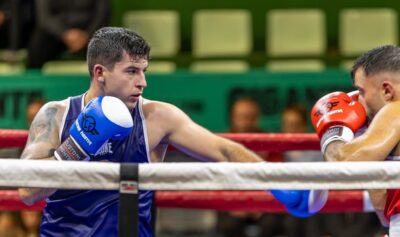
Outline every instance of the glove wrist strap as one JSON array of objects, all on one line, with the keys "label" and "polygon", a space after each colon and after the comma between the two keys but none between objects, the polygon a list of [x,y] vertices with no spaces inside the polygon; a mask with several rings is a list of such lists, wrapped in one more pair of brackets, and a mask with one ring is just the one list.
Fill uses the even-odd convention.
[{"label": "glove wrist strap", "polygon": [[60,161],[65,160],[71,160],[75,161],[82,160],[89,160],[89,157],[85,151],[76,143],[72,137],[68,137],[56,150],[54,153],[55,158]]},{"label": "glove wrist strap", "polygon": [[321,139],[321,151],[324,155],[328,145],[332,142],[336,141],[340,141],[349,142],[354,139],[354,134],[350,128],[343,126],[332,126],[324,133]]}]

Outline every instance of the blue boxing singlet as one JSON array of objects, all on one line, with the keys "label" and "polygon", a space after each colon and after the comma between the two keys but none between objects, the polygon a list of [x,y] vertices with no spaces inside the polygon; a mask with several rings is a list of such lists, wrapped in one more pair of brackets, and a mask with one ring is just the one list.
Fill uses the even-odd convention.
[{"label": "blue boxing singlet", "polygon": [[[78,236],[83,237],[106,237],[118,236],[118,212],[119,192],[116,190],[62,190],[60,189],[46,199],[47,203],[43,211],[43,216],[40,228],[40,237],[74,237]],[[140,98],[136,106],[131,113],[134,122],[131,134],[123,140],[110,140],[97,152],[95,156],[91,156],[91,161],[99,161],[106,160],[112,162],[125,162],[146,163],[150,162],[150,157],[144,116],[142,110],[142,98]],[[139,237],[151,237],[154,235],[151,223],[151,212],[153,197],[153,191],[140,191],[139,200]],[[65,111],[64,118],[61,124],[60,139],[62,143],[69,135],[69,129],[80,113],[83,108],[84,95],[68,98],[69,105]]]}]

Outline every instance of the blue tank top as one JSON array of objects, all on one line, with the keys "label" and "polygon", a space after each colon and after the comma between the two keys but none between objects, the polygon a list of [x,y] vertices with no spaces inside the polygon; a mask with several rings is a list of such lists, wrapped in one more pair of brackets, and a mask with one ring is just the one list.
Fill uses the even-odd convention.
[{"label": "blue tank top", "polygon": [[[115,190],[59,190],[46,199],[47,203],[43,211],[43,216],[40,228],[40,237],[54,237],[61,236],[65,237],[74,236],[86,237],[99,236],[118,236],[118,212],[119,192]],[[91,160],[96,161],[107,160],[111,162],[124,162],[147,163],[150,161],[150,155],[148,150],[146,129],[142,109],[142,99],[140,99],[136,107],[131,113],[134,122],[131,134],[123,140],[117,141],[111,140],[102,147]],[[151,221],[151,210],[154,192],[150,191],[140,191],[139,196],[139,237],[150,237],[154,236]],[[69,98],[69,106],[65,111],[60,139],[62,143],[69,135],[69,129],[80,113],[83,107],[83,95]]]}]

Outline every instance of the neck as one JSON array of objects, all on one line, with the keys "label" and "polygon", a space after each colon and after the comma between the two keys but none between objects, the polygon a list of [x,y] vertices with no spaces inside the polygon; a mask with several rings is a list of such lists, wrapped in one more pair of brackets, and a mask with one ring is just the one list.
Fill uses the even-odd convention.
[{"label": "neck", "polygon": [[103,96],[105,95],[103,91],[98,88],[97,88],[92,84],[91,84],[89,89],[84,96],[84,105],[85,105],[92,99],[99,96]]}]

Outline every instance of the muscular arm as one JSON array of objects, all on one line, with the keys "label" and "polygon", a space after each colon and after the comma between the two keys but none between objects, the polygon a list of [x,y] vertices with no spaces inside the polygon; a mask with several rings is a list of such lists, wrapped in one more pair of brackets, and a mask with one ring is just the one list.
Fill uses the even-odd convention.
[{"label": "muscular arm", "polygon": [[160,102],[157,114],[159,118],[162,117],[160,127],[165,128],[165,136],[162,140],[173,145],[180,150],[198,159],[203,160],[221,162],[225,161],[236,162],[259,162],[263,161],[260,157],[240,144],[234,142],[223,138],[216,135],[207,130],[194,122],[185,114],[179,109],[171,105]]},{"label": "muscular arm", "polygon": [[[383,161],[397,145],[400,140],[400,122],[397,115],[400,113],[400,102],[392,102],[381,109],[375,117],[367,130],[364,134],[350,142],[346,143],[340,141],[329,144],[324,155],[326,161]],[[372,203],[377,212],[382,212],[384,208],[386,197],[386,190],[368,190]]]},{"label": "muscular arm", "polygon": [[400,120],[398,115],[400,114],[400,102],[391,102],[385,106],[377,113],[365,133],[352,141],[347,143],[339,142],[334,142],[329,144],[324,155],[327,161],[383,161],[399,143],[400,139]]},{"label": "muscular arm", "polygon": [[182,151],[198,159],[203,160],[221,162],[227,161],[232,162],[260,162],[263,160],[254,153],[243,147],[242,145],[218,136],[203,128],[188,119],[187,121],[182,121],[181,125],[176,127],[168,138],[170,143]]},{"label": "muscular arm", "polygon": [[[58,123],[62,108],[58,105],[54,103],[48,103],[40,110],[33,121],[29,131],[28,142],[21,156],[21,159],[49,160],[54,160],[53,154],[55,149],[60,145],[58,134]],[[49,196],[54,193],[57,189],[29,188],[20,188],[19,191],[20,196],[24,203],[31,205]]]}]

